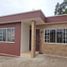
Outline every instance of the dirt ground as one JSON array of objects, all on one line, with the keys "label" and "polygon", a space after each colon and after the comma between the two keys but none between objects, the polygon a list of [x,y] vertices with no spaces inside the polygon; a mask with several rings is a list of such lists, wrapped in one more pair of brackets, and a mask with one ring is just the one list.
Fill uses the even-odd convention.
[{"label": "dirt ground", "polygon": [[46,55],[48,56],[44,55],[39,55],[34,58],[24,57],[2,57],[1,55],[0,60],[0,67],[67,67],[67,58],[59,57],[50,56]]}]

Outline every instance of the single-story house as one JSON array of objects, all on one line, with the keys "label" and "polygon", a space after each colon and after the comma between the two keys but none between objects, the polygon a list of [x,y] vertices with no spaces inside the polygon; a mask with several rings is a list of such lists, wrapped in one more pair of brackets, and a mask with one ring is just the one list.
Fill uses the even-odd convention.
[{"label": "single-story house", "polygon": [[0,55],[7,55],[20,56],[22,53],[22,56],[24,52],[31,52],[31,56],[33,57],[35,56],[35,52],[38,51],[40,53],[47,54],[58,55],[63,56],[67,56],[67,15],[58,16],[46,17],[45,16],[41,10],[36,10],[38,11],[34,11],[23,13],[17,14],[5,16],[1,16],[0,19]]}]

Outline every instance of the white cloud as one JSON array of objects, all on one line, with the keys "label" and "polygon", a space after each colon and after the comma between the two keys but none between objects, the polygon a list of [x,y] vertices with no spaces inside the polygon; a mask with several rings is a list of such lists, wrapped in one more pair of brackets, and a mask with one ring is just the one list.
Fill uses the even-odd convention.
[{"label": "white cloud", "polygon": [[64,0],[0,0],[0,15],[4,15],[18,13],[23,12],[30,11],[34,9],[35,10],[40,9],[44,12],[46,16],[50,16],[53,15],[56,3],[58,2],[62,2]]}]

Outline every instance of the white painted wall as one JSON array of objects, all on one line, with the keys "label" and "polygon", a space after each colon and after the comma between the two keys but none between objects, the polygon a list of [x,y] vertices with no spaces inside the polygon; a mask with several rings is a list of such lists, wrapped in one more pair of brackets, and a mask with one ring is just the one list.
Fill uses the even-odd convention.
[{"label": "white painted wall", "polygon": [[29,25],[25,23],[21,23],[21,53],[26,52],[30,51],[29,50],[29,29],[30,29]]}]

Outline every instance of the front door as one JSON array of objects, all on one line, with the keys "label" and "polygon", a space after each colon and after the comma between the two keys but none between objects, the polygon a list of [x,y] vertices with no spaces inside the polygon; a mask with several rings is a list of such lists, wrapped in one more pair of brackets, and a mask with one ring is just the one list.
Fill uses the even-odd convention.
[{"label": "front door", "polygon": [[36,29],[36,51],[39,51],[40,49],[40,30],[38,29]]}]

